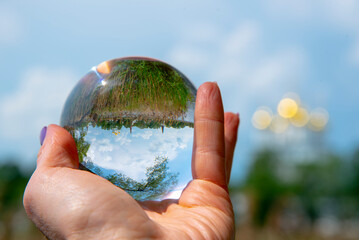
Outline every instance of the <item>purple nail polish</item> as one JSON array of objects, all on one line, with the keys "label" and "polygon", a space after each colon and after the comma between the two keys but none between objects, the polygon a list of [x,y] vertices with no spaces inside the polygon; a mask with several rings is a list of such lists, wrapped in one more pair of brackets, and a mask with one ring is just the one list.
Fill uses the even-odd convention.
[{"label": "purple nail polish", "polygon": [[47,129],[46,125],[45,127],[43,127],[40,133],[40,144],[43,145],[43,142],[46,136]]}]

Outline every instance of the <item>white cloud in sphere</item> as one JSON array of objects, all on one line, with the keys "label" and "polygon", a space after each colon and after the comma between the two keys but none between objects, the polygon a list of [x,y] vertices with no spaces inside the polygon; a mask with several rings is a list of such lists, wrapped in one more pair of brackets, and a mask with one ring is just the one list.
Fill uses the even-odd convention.
[{"label": "white cloud in sphere", "polygon": [[[131,134],[129,129],[122,128],[118,135],[111,134],[111,131],[107,131],[97,128],[94,129],[90,127],[85,139],[90,143],[90,147],[86,156],[94,163],[103,168],[117,170],[138,181],[145,177],[146,168],[153,166],[156,157],[167,157],[169,162],[174,161],[179,161],[183,162],[183,166],[190,166],[193,135],[193,129],[188,127],[181,129],[169,128],[165,128],[163,134],[160,129],[144,129],[134,128]],[[187,159],[182,159],[183,153],[188,154]],[[105,138],[91,137],[94,135]]]}]

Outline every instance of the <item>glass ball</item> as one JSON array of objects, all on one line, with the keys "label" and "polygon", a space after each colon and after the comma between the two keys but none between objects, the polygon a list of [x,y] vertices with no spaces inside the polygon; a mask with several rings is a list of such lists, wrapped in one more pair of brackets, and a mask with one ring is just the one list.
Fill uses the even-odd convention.
[{"label": "glass ball", "polygon": [[194,113],[196,89],[190,81],[183,74],[173,67],[161,61],[153,59],[140,57],[126,57],[104,62],[95,67],[81,79],[71,92],[63,108],[60,124],[69,131],[76,143],[81,169],[87,170],[106,179],[124,190],[137,200],[162,200],[168,198],[178,198],[186,185],[192,179],[191,170],[191,160],[193,140]]}]

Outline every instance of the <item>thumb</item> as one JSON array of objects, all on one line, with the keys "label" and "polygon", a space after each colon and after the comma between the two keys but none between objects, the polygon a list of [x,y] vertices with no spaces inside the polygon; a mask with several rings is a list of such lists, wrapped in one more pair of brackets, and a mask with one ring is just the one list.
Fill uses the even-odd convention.
[{"label": "thumb", "polygon": [[37,168],[57,167],[79,168],[79,163],[76,145],[74,140],[68,131],[61,127],[53,124],[52,124],[47,127],[47,130],[45,126],[41,134],[44,136],[43,144],[39,152],[37,162]]}]

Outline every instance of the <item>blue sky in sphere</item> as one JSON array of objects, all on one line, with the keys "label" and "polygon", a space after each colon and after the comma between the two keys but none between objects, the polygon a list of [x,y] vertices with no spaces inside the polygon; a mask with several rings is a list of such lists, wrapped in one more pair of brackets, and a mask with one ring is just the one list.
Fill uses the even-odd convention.
[{"label": "blue sky in sphere", "polygon": [[126,56],[148,56],[166,61],[184,73],[197,87],[205,81],[217,81],[221,89],[225,110],[239,112],[241,116],[241,124],[233,171],[233,179],[240,179],[245,173],[252,152],[260,146],[254,137],[258,132],[251,124],[252,115],[259,106],[265,105],[275,109],[277,104],[286,92],[295,92],[299,94],[303,103],[310,109],[319,107],[327,109],[329,116],[329,123],[323,134],[328,147],[338,152],[347,152],[359,145],[358,109],[359,105],[359,2],[354,0],[301,0],[223,1],[212,0],[188,1],[141,0],[123,1],[68,1],[51,2],[42,0],[27,1],[21,0],[16,1],[4,0],[0,2],[0,67],[2,75],[0,93],[0,160],[6,156],[18,156],[24,168],[34,164],[39,146],[38,136],[42,127],[51,123],[59,123],[62,107],[69,93],[79,79],[89,71],[91,67],[109,59]]}]

